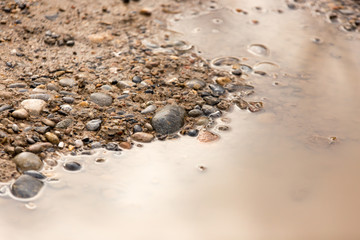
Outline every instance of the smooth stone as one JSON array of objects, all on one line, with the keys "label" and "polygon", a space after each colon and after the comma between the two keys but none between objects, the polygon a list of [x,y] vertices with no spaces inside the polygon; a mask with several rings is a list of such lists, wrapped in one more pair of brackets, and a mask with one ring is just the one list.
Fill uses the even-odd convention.
[{"label": "smooth stone", "polygon": [[51,127],[55,127],[56,125],[56,123],[48,119],[42,119],[42,123],[43,123],[48,126]]},{"label": "smooth stone", "polygon": [[52,83],[50,83],[47,85],[47,89],[51,91],[58,91],[59,89],[60,88],[56,85]]},{"label": "smooth stone", "polygon": [[23,171],[30,170],[38,170],[42,168],[43,164],[41,160],[38,156],[33,153],[29,152],[22,152],[14,157],[13,160],[14,162],[17,166],[19,168]]},{"label": "smooth stone", "polygon": [[29,113],[24,109],[17,109],[19,110],[15,110],[12,114],[13,117],[17,119],[27,119],[29,117]]},{"label": "smooth stone", "polygon": [[16,133],[20,132],[19,131],[19,128],[17,124],[13,124],[12,126],[12,130]]},{"label": "smooth stone", "polygon": [[67,128],[72,124],[73,120],[71,119],[66,119],[64,120],[63,120],[56,124],[56,128],[64,129]]},{"label": "smooth stone", "polygon": [[81,165],[79,163],[75,162],[68,162],[64,164],[64,168],[69,171],[79,171],[81,169]]},{"label": "smooth stone", "polygon": [[0,107],[0,112],[6,111],[7,110],[12,109],[12,106],[7,104],[5,104]]},{"label": "smooth stone", "polygon": [[39,115],[45,107],[46,106],[46,102],[44,100],[38,99],[29,99],[22,101],[20,105],[26,110],[28,111],[30,115]]},{"label": "smooth stone", "polygon": [[212,93],[213,96],[217,96],[217,97],[225,94],[225,90],[221,85],[217,84],[210,84],[209,87],[211,89]]},{"label": "smooth stone", "polygon": [[51,95],[49,94],[31,94],[30,97],[32,99],[40,99],[46,101],[48,101],[51,97]]},{"label": "smooth stone", "polygon": [[42,127],[35,127],[34,130],[39,133],[44,134],[49,131],[50,131],[50,127],[48,126],[44,126]]},{"label": "smooth stone", "polygon": [[47,149],[52,147],[52,144],[48,142],[38,142],[34,144],[29,146],[28,149],[29,152],[35,153],[39,153],[45,151]]},{"label": "smooth stone", "polygon": [[102,121],[101,119],[95,119],[93,120],[92,120],[88,122],[87,122],[86,126],[87,130],[92,131],[96,131],[100,128]]},{"label": "smooth stone", "polygon": [[242,74],[242,70],[240,69],[236,69],[231,72],[231,73],[236,76],[241,76]]},{"label": "smooth stone", "polygon": [[63,97],[63,101],[66,103],[70,104],[74,103],[75,99],[72,97]]},{"label": "smooth stone", "polygon": [[189,135],[187,136],[196,137],[198,135],[199,131],[200,130],[194,129],[190,129],[192,130],[189,130],[187,134]]},{"label": "smooth stone", "polygon": [[208,143],[206,142],[211,142],[215,141],[219,139],[219,136],[209,131],[205,130],[203,131],[201,131],[198,136],[198,140],[201,142]]},{"label": "smooth stone", "polygon": [[49,132],[45,133],[45,138],[51,143],[55,145],[58,145],[60,141],[57,135],[53,133]]},{"label": "smooth stone", "polygon": [[113,100],[111,96],[104,93],[94,93],[90,95],[90,100],[96,104],[100,106],[109,106],[111,105]]},{"label": "smooth stone", "polygon": [[67,104],[64,104],[60,106],[61,110],[62,110],[66,112],[71,112],[72,111],[72,107],[71,106]]},{"label": "smooth stone", "polygon": [[138,83],[142,82],[142,78],[138,76],[134,76],[132,80],[132,82],[137,83]]},{"label": "smooth stone", "polygon": [[195,79],[194,80],[190,80],[185,83],[185,87],[186,86],[193,89],[198,90],[204,88],[206,86],[206,82],[205,82],[201,80]]},{"label": "smooth stone", "polygon": [[100,89],[107,91],[111,91],[112,89],[113,88],[109,85],[104,85],[100,87],[102,88]]},{"label": "smooth stone", "polygon": [[12,184],[11,188],[11,192],[15,197],[22,198],[31,198],[36,196],[44,185],[44,183],[40,181],[40,180],[28,175],[22,175]]},{"label": "smooth stone", "polygon": [[149,105],[149,106],[145,108],[145,109],[140,112],[143,114],[145,114],[150,113],[155,111],[157,107],[154,105]]},{"label": "smooth stone", "polygon": [[155,137],[151,134],[142,132],[138,132],[136,133],[131,136],[133,140],[140,142],[146,143],[151,142],[154,138]]},{"label": "smooth stone", "polygon": [[203,111],[206,116],[207,116],[214,113],[218,111],[218,109],[216,107],[208,105],[203,105],[202,108]]},{"label": "smooth stone", "polygon": [[75,140],[74,144],[76,148],[80,148],[83,147],[84,144],[83,141],[78,139],[79,140]]},{"label": "smooth stone", "polygon": [[74,79],[70,78],[62,78],[64,79],[60,79],[59,84],[60,86],[65,87],[74,87],[76,85],[76,81]]},{"label": "smooth stone", "polygon": [[127,142],[121,142],[119,145],[120,147],[124,149],[128,149],[128,150],[132,148],[132,147],[131,143]]},{"label": "smooth stone", "polygon": [[15,83],[11,84],[7,87],[10,88],[26,88],[27,86],[27,84],[23,83]]},{"label": "smooth stone", "polygon": [[133,129],[133,130],[134,133],[138,132],[142,132],[142,127],[139,125],[135,125]]},{"label": "smooth stone", "polygon": [[188,114],[190,117],[198,117],[202,115],[203,115],[203,111],[199,109],[193,109],[189,111]]},{"label": "smooth stone", "polygon": [[216,83],[222,86],[223,86],[233,81],[228,77],[219,77],[216,79]]},{"label": "smooth stone", "polygon": [[181,107],[177,105],[167,105],[161,109],[156,113],[152,119],[152,125],[157,133],[164,134],[170,134],[175,132],[179,130],[183,125],[184,124],[185,110]]},{"label": "smooth stone", "polygon": [[46,176],[40,172],[32,170],[27,170],[29,171],[24,171],[24,174],[27,175],[28,175],[37,179],[42,180],[46,179]]},{"label": "smooth stone", "polygon": [[207,96],[203,98],[206,103],[207,104],[213,106],[218,104],[219,102],[220,104],[220,100],[218,98],[211,96]]}]

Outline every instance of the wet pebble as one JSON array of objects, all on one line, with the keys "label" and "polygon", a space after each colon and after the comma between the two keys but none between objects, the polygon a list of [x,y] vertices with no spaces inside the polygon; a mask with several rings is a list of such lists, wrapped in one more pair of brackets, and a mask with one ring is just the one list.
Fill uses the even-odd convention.
[{"label": "wet pebble", "polygon": [[204,130],[200,132],[198,136],[198,140],[201,142],[208,143],[206,142],[211,142],[215,141],[219,139],[219,136],[214,133],[211,132],[207,130]]},{"label": "wet pebble", "polygon": [[185,87],[186,86],[190,88],[197,90],[204,88],[206,85],[206,83],[204,81],[196,79],[192,80],[190,80],[185,83]]},{"label": "wet pebble", "polygon": [[200,130],[194,129],[190,129],[192,130],[189,130],[187,134],[189,135],[187,136],[196,137],[198,135],[199,131]]},{"label": "wet pebble", "polygon": [[89,131],[95,131],[99,130],[100,126],[101,126],[102,120],[100,119],[95,119],[93,120],[92,120],[86,123],[86,129]]},{"label": "wet pebble", "polygon": [[68,162],[64,164],[64,169],[68,170],[69,171],[79,171],[81,169],[81,165],[77,162]]},{"label": "wet pebble", "polygon": [[206,116],[207,116],[214,113],[218,111],[219,110],[215,107],[210,105],[203,105],[202,110]]},{"label": "wet pebble", "polygon": [[140,125],[136,124],[135,126],[134,124],[133,131],[134,133],[138,132],[142,132],[142,127]]},{"label": "wet pebble", "polygon": [[159,111],[158,111],[152,119],[152,125],[157,133],[164,134],[169,134],[173,133],[177,131],[182,127],[184,123],[185,111],[183,108],[177,105],[168,105],[164,107]]},{"label": "wet pebble", "polygon": [[132,147],[131,143],[127,142],[122,142],[118,145],[122,148],[125,149],[131,149]]},{"label": "wet pebble", "polygon": [[53,133],[49,132],[45,133],[45,136],[47,140],[48,141],[53,144],[56,145],[58,145],[60,141],[57,135]]},{"label": "wet pebble", "polygon": [[51,148],[52,146],[52,144],[48,142],[38,142],[34,144],[33,144],[28,147],[28,151],[34,153],[39,153],[45,151],[47,149]]},{"label": "wet pebble", "polygon": [[33,153],[29,152],[22,152],[14,157],[13,160],[17,167],[23,171],[30,170],[38,170],[42,168],[43,164],[41,160],[38,156]]},{"label": "wet pebble", "polygon": [[40,172],[32,170],[27,170],[29,171],[24,171],[24,174],[27,175],[28,175],[37,179],[42,180],[46,179],[46,176]]},{"label": "wet pebble", "polygon": [[225,94],[225,90],[221,85],[217,84],[210,84],[209,87],[211,89],[212,93],[212,95],[217,97]]},{"label": "wet pebble", "polygon": [[113,100],[111,96],[104,93],[94,93],[90,95],[90,100],[96,104],[100,106],[109,106],[111,105]]},{"label": "wet pebble", "polygon": [[220,100],[218,98],[211,96],[207,96],[203,98],[206,103],[207,104],[213,106],[218,104],[219,102],[220,104]]},{"label": "wet pebble", "polygon": [[151,134],[142,132],[138,132],[136,133],[131,136],[133,140],[140,142],[142,142],[146,143],[151,142],[154,138],[155,137]]},{"label": "wet pebble", "polygon": [[40,181],[40,180],[28,175],[21,175],[11,186],[11,192],[13,196],[20,198],[31,198],[36,196],[44,185],[44,183]]}]

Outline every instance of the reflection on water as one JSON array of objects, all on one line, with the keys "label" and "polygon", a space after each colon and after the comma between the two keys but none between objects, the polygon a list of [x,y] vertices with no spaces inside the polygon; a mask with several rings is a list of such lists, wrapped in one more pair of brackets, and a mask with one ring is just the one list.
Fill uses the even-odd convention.
[{"label": "reflection on water", "polygon": [[[252,100],[262,100],[266,109],[255,114],[235,109],[230,115],[232,123],[220,122],[231,127],[231,131],[221,133],[222,139],[215,143],[203,144],[190,137],[164,142],[158,142],[117,155],[100,151],[94,156],[84,156],[76,159],[85,166],[78,174],[58,169],[53,173],[62,180],[48,183],[40,198],[32,203],[15,202],[8,198],[0,198],[1,211],[0,228],[3,237],[18,240],[27,238],[42,239],[96,239],[100,238],[119,239],[225,239],[229,240],[250,239],[359,239],[360,205],[360,127],[360,83],[359,79],[360,53],[360,41],[339,33],[333,27],[314,19],[306,11],[287,11],[282,1],[237,1],[223,0],[226,10],[219,7],[205,14],[173,22],[172,29],[184,33],[183,38],[193,44],[209,59],[222,58],[217,67],[239,64],[247,67],[248,81],[256,87],[256,94],[248,97]],[[260,44],[267,47],[266,54],[253,54],[248,51],[251,44]],[[250,67],[267,74],[253,74]],[[240,8],[249,13],[244,15],[233,9]],[[279,14],[277,9],[283,9],[285,13]],[[257,20],[259,24],[251,24],[251,20]],[[105,162],[95,161],[104,157]],[[313,38],[322,39],[314,42]],[[255,50],[262,52],[262,47]]]}]

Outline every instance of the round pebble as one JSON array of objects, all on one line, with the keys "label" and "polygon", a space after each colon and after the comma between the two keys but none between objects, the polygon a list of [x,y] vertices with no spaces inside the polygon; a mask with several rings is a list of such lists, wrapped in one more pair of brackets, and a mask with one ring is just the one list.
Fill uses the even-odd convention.
[{"label": "round pebble", "polygon": [[68,162],[64,164],[64,169],[65,169],[69,171],[79,171],[81,169],[81,165],[79,163],[75,162]]}]

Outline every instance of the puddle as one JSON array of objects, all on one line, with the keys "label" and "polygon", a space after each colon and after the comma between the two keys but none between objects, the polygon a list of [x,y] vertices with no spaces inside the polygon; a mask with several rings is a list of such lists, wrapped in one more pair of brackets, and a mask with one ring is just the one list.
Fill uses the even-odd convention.
[{"label": "puddle", "polygon": [[[360,150],[360,97],[359,66],[360,42],[355,35],[340,34],[336,28],[313,17],[304,10],[289,11],[283,1],[237,1],[223,0],[222,4],[228,8],[213,7],[206,13],[173,22],[171,27],[178,32],[182,32],[184,40],[195,46],[215,66],[229,68],[237,64],[249,76],[247,80],[255,87],[255,93],[246,98],[250,101],[264,101],[264,110],[254,113],[237,109],[227,116],[232,122],[218,120],[221,125],[229,127],[230,131],[221,131],[219,126],[213,131],[221,135],[220,141],[206,144],[198,142],[195,138],[187,137],[164,142],[158,141],[130,151],[124,151],[119,155],[101,150],[92,156],[68,157],[65,161],[76,161],[84,168],[74,173],[58,167],[52,174],[60,181],[49,181],[40,198],[30,202],[17,202],[8,197],[0,198],[1,213],[0,228],[3,237],[18,240],[31,237],[35,239],[96,239],[100,238],[119,239],[225,239],[229,240],[254,239],[358,239],[360,235],[358,224],[360,220]],[[260,54],[254,55],[247,50],[251,44],[262,44],[272,53],[267,56]],[[252,68],[267,74],[252,74]],[[7,191],[0,187],[0,195],[5,195]],[[249,14],[243,14],[235,9],[240,8]],[[251,20],[258,20],[258,25],[250,24]],[[314,42],[314,38],[321,39],[321,44]]]}]

